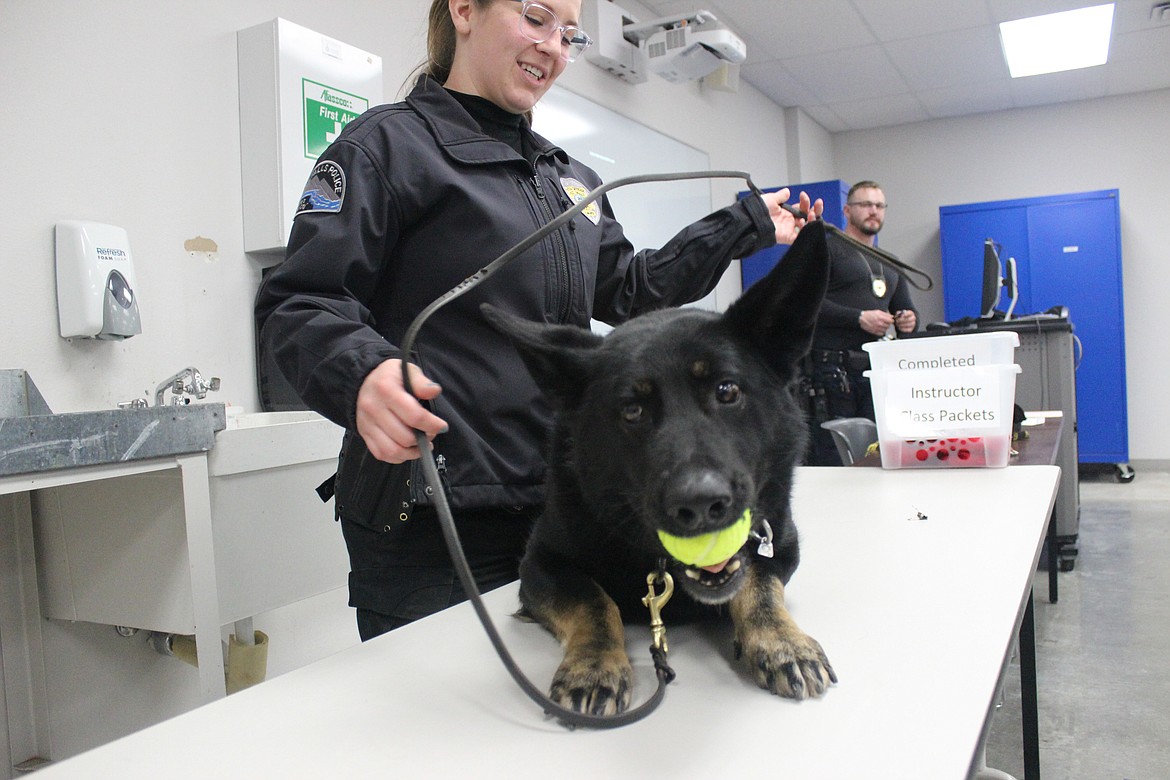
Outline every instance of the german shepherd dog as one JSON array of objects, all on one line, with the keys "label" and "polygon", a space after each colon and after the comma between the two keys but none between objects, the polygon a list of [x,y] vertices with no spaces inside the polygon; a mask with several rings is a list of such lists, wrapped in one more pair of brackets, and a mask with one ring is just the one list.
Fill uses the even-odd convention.
[{"label": "german shepherd dog", "polygon": [[671,560],[665,564],[679,587],[663,610],[664,622],[729,613],[734,625],[735,657],[745,659],[758,685],[776,694],[797,699],[821,695],[837,677],[820,645],[797,626],[784,605],[785,586],[799,563],[798,536],[789,511],[793,471],[806,445],[806,426],[795,386],[800,361],[807,352],[829,273],[823,225],[815,222],[805,226],[781,262],[721,315],[691,308],[656,311],[633,318],[604,337],[578,327],[532,323],[484,304],[485,317],[512,340],[554,409],[545,512],[536,523],[520,567],[520,616],[539,622],[561,642],[565,654],[551,684],[551,698],[564,707],[587,714],[608,715],[625,711],[630,701],[632,670],[624,645],[623,620],[646,621],[647,576],[669,557],[656,532],[690,537],[730,527],[749,508],[760,537],[765,519],[772,529],[774,557],[763,557],[752,538],[726,562],[699,568]]}]

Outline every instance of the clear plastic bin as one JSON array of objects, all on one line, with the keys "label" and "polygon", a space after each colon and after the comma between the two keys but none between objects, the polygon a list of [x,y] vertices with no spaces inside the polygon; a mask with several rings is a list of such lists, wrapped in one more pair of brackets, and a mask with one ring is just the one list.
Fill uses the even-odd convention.
[{"label": "clear plastic bin", "polygon": [[1016,377],[1020,370],[1018,364],[977,366],[946,369],[866,371],[872,385],[882,464],[884,468],[929,468],[1002,467],[1007,465],[1010,455]]}]

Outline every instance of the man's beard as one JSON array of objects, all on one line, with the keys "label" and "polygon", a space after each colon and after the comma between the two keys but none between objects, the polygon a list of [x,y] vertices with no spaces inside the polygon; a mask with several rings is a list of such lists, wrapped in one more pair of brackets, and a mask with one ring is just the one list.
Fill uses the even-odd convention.
[{"label": "man's beard", "polygon": [[880,223],[875,227],[870,227],[868,224],[868,220],[864,220],[859,223],[854,223],[854,227],[862,234],[868,236],[874,236],[878,234],[882,227]]}]

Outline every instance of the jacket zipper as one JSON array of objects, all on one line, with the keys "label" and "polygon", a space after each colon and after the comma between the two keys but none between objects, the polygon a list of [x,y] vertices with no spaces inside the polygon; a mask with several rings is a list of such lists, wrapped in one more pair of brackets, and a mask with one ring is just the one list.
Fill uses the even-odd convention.
[{"label": "jacket zipper", "polygon": [[452,493],[447,474],[447,463],[444,455],[440,454],[436,456],[436,467],[440,480],[441,487],[449,503],[452,501]]},{"label": "jacket zipper", "polygon": [[[556,231],[548,237],[552,239],[554,250],[553,264],[555,277],[554,302],[554,311],[558,322],[568,322],[571,298],[570,289],[570,269],[567,249],[560,231]],[[556,217],[542,186],[539,171],[532,176],[532,181],[545,223],[549,222]]]}]

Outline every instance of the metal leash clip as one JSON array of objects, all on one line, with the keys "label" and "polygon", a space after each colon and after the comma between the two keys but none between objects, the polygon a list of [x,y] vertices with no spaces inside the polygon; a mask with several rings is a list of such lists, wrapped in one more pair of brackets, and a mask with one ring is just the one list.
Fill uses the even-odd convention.
[{"label": "metal leash clip", "polygon": [[[652,636],[652,646],[663,653],[667,653],[668,649],[664,624],[661,618],[661,610],[670,599],[673,593],[674,585],[672,576],[663,570],[652,572],[647,576],[648,593],[641,601],[649,609],[651,618],[650,625]],[[659,580],[664,584],[661,594],[655,594],[655,585]]]}]

